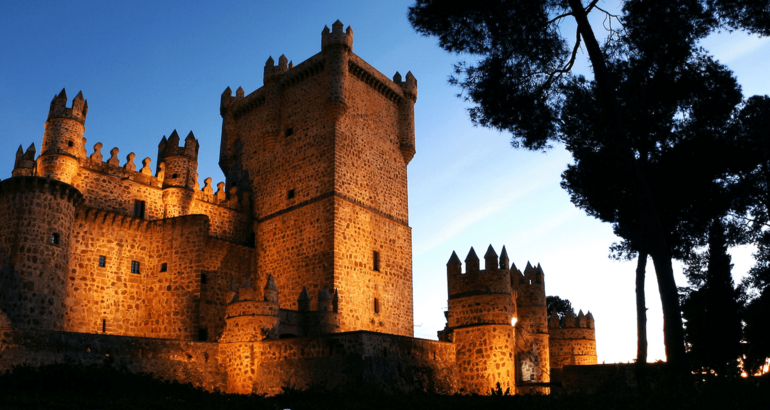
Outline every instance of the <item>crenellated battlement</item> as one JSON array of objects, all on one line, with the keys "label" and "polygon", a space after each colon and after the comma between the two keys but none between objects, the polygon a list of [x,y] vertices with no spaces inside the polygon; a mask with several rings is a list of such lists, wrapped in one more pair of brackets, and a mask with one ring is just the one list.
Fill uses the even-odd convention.
[{"label": "crenellated battlement", "polygon": [[158,188],[162,187],[162,182],[163,174],[162,169],[153,177],[151,167],[152,159],[148,156],[141,161],[141,168],[138,168],[135,162],[136,154],[132,152],[127,155],[125,161],[121,164],[119,157],[119,148],[115,147],[110,150],[110,156],[106,160],[102,152],[103,144],[98,141],[93,147],[93,153],[89,156],[85,156],[78,161],[81,168],[105,174],[151,187]]},{"label": "crenellated battlement", "polygon": [[66,106],[67,100],[66,90],[63,88],[59,94],[54,96],[53,100],[51,101],[48,116],[48,120],[55,119],[70,119],[78,122],[83,125],[85,124],[88,108],[87,100],[84,99],[82,92],[81,90],[73,100],[71,108]]},{"label": "crenellated battlement", "polygon": [[151,230],[151,221],[146,220],[123,215],[113,212],[96,209],[88,207],[81,207],[77,212],[75,216],[76,220],[80,220],[86,222],[99,224],[108,227],[113,227],[126,230],[149,233]]},{"label": "crenellated battlement", "polygon": [[20,144],[15,157],[14,168],[12,172],[12,177],[23,176],[35,176],[36,164],[35,160],[36,148],[33,142],[24,152]]},{"label": "crenellated battlement", "polygon": [[180,146],[180,138],[176,130],[173,131],[167,140],[165,134],[158,146],[158,161],[159,163],[173,156],[185,156],[197,161],[198,156],[199,144],[192,131],[191,130],[185,139],[183,146]]},{"label": "crenellated battlement", "polygon": [[506,269],[499,269],[499,258],[490,244],[485,257],[485,269],[479,269],[479,259],[472,246],[465,260],[466,264],[466,272],[462,274],[462,264],[454,250],[447,264],[447,275],[449,299],[480,294],[497,294],[512,295],[510,272]]},{"label": "crenellated battlement", "polygon": [[594,329],[594,319],[592,314],[589,310],[585,316],[581,310],[576,318],[570,311],[561,320],[557,314],[552,314],[549,320],[549,328],[560,328],[564,329],[569,328],[575,328]]},{"label": "crenellated battlement", "polygon": [[0,196],[8,196],[21,195],[27,193],[44,193],[71,203],[76,207],[80,206],[84,202],[82,193],[77,189],[70,185],[60,181],[47,178],[28,176],[20,176],[0,181]]},{"label": "crenellated battlement", "polygon": [[339,19],[332,24],[332,29],[330,30],[326,25],[322,31],[322,50],[323,50],[329,47],[340,46],[347,50],[352,52],[353,48],[353,30],[349,25],[345,31],[343,31],[344,25]]}]

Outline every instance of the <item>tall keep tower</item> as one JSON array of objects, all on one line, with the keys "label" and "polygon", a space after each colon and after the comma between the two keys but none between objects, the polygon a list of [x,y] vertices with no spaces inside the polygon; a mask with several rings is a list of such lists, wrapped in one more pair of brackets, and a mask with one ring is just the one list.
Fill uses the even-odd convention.
[{"label": "tall keep tower", "polygon": [[220,165],[227,178],[227,186],[250,191],[253,196],[254,229],[257,247],[255,279],[261,283],[272,274],[282,296],[280,308],[297,310],[297,297],[306,286],[311,301],[317,301],[323,286],[338,293],[339,331],[366,330],[412,336],[413,332],[411,230],[408,224],[407,184],[407,165],[414,154],[414,104],[417,94],[416,79],[409,72],[404,81],[397,72],[391,81],[353,53],[353,32],[338,21],[322,31],[322,52],[295,66],[283,55],[277,63],[270,57],[264,69],[264,86],[246,96],[240,87],[233,96],[229,87],[221,97],[223,124]]}]

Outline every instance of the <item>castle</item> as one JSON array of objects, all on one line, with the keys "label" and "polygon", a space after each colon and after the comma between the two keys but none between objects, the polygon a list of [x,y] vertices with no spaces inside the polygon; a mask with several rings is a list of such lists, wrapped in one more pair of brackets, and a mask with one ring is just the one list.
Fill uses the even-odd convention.
[{"label": "castle", "polygon": [[84,135],[88,105],[81,92],[69,103],[64,89],[51,102],[39,157],[34,144],[18,151],[11,178],[0,181],[0,372],[20,363],[39,364],[71,359],[85,364],[110,360],[128,368],[222,392],[276,394],[284,387],[323,384],[330,388],[364,385],[400,391],[419,389],[444,393],[486,393],[498,385],[515,393],[548,392],[564,365],[597,363],[593,315],[547,319],[543,269],[528,264],[522,273],[509,260],[504,246],[499,257],[490,244],[483,271],[473,247],[465,260],[466,270],[454,252],[447,265],[448,301],[447,324],[437,341],[413,338],[411,229],[408,224],[407,165],[415,154],[414,109],[418,83],[412,73],[387,78],[352,52],[353,32],[338,21],[322,31],[321,52],[295,66],[284,56],[266,61],[263,86],[248,95],[239,87],[234,96],[229,86],[221,96],[222,133],[219,164],[227,179],[214,188],[210,177],[198,186],[197,161],[199,143],[191,131],[182,142],[176,130],[159,142],[154,172],[149,156],[136,165],[133,152],[121,164],[116,147],[106,157],[99,142],[89,156]]}]

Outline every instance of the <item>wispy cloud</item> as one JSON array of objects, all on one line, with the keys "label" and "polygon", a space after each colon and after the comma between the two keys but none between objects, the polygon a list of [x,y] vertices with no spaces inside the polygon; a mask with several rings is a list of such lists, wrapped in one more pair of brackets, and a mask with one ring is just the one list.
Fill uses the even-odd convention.
[{"label": "wispy cloud", "polygon": [[765,37],[761,38],[743,33],[738,33],[722,34],[712,36],[705,40],[702,45],[710,52],[718,58],[721,63],[725,64],[737,60],[754,52],[761,48],[770,44],[770,39]]},{"label": "wispy cloud", "polygon": [[547,186],[546,182],[547,178],[541,174],[538,178],[530,180],[527,184],[517,187],[517,189],[505,191],[504,195],[495,195],[490,198],[478,201],[482,204],[465,212],[435,232],[424,240],[414,244],[414,256],[427,252],[459,235],[466,229],[472,225],[484,219],[497,214],[510,206],[510,204],[522,198]]}]

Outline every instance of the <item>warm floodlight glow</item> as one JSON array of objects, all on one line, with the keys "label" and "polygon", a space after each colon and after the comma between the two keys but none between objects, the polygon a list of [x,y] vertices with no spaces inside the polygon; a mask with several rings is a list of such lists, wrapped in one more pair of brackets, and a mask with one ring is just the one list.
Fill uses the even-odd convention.
[{"label": "warm floodlight glow", "polygon": [[515,326],[517,322],[517,318],[515,316],[513,319],[512,317],[511,324],[513,326]]}]

